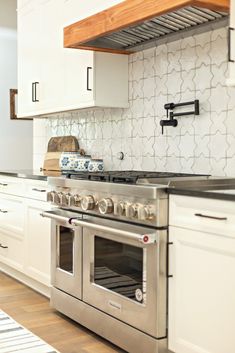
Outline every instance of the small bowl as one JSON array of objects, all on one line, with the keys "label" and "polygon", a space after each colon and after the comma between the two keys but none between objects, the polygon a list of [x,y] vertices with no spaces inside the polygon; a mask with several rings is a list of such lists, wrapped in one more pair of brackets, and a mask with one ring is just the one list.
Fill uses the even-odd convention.
[{"label": "small bowl", "polygon": [[103,172],[104,170],[104,163],[102,159],[91,159],[88,166],[88,171],[91,172]]}]

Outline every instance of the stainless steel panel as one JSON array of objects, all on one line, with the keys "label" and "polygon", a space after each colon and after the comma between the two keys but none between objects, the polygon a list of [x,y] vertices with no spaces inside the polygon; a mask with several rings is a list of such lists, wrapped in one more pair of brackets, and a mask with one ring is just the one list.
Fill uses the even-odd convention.
[{"label": "stainless steel panel", "polygon": [[[146,303],[142,304],[133,301],[123,296],[113,292],[95,284],[92,280],[94,273],[92,273],[94,269],[94,242],[95,236],[109,238],[113,234],[99,231],[95,231],[84,227],[83,232],[84,236],[83,241],[83,249],[84,253],[83,260],[83,295],[84,301],[96,307],[104,312],[145,332],[155,337],[166,337],[166,312],[167,302],[166,287],[167,283],[166,272],[166,257],[167,231],[158,231],[158,243],[145,248],[146,254]],[[116,241],[119,241],[118,237],[116,235]],[[109,305],[113,303],[116,305]]]},{"label": "stainless steel panel", "polygon": [[59,290],[52,288],[51,295],[51,305],[56,309],[62,313],[113,343],[130,353],[170,353],[167,348],[167,339],[162,339],[158,340],[106,314],[101,311],[94,308],[83,302],[74,298]]},{"label": "stainless steel panel", "polygon": [[[76,227],[68,225],[66,221],[60,220],[52,220],[51,227],[51,279],[52,285],[80,299],[82,298],[82,232],[80,227]],[[73,230],[74,232],[73,257],[73,273],[70,273],[64,270],[59,267],[59,262],[58,239],[58,226],[63,226]]]},{"label": "stainless steel panel", "polygon": [[[142,45],[146,48],[161,43],[158,39],[163,37],[166,41],[169,38],[173,38],[171,35],[178,32],[182,33],[192,28],[196,28],[204,25],[207,23],[213,23],[224,18],[228,18],[228,14],[221,12],[203,8],[190,6],[174,11],[170,12],[161,16],[159,16],[143,22],[135,26],[128,27],[116,32],[89,42],[84,44],[99,47],[108,47],[115,49],[124,49],[128,51],[136,51],[141,50],[140,47]],[[147,32],[142,30],[147,28]],[[111,42],[109,47],[109,40]],[[157,33],[155,29],[158,29]]]},{"label": "stainless steel panel", "polygon": [[68,179],[60,177],[49,177],[48,180],[48,184],[53,187],[69,188],[73,188],[83,190],[88,190],[91,192],[97,193],[98,190],[100,194],[104,193],[130,196],[135,197],[142,197],[146,199],[167,198],[165,191],[165,185],[161,185],[161,183],[157,183],[153,186],[139,185],[133,185],[113,183],[109,183],[83,180],[76,180]]}]

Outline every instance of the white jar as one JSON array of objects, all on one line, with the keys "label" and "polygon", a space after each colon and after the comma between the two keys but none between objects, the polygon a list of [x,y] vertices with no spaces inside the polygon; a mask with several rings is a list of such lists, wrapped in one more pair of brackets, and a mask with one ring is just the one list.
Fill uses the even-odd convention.
[{"label": "white jar", "polygon": [[88,167],[91,159],[91,156],[87,155],[81,156],[82,155],[78,156],[74,164],[74,171],[81,172],[83,172],[88,171]]},{"label": "white jar", "polygon": [[60,159],[60,169],[63,171],[72,171],[74,170],[74,166],[76,161],[80,156],[81,155],[77,152],[62,152]]}]

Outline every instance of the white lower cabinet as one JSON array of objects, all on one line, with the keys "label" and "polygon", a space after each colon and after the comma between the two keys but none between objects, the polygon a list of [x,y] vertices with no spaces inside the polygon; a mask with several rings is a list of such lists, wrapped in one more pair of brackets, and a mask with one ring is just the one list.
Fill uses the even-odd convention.
[{"label": "white lower cabinet", "polygon": [[3,194],[0,194],[0,229],[1,231],[9,233],[23,237],[24,235],[24,202],[22,197],[15,196]]},{"label": "white lower cabinet", "polygon": [[0,229],[0,261],[14,269],[19,271],[23,271],[24,269],[24,239],[21,237],[11,234],[4,232]]},{"label": "white lower cabinet", "polygon": [[[235,321],[235,235],[226,234],[226,223],[230,221],[229,217],[225,220],[216,220],[207,218],[207,222],[211,222],[215,227],[216,222],[219,224],[224,222],[224,234],[215,234],[204,231],[194,230],[188,228],[176,226],[172,223],[173,215],[170,219],[169,239],[173,244],[169,245],[169,274],[173,275],[169,280],[169,348],[172,352],[179,353],[229,353],[234,352],[235,346],[235,337],[234,333]],[[180,196],[172,196],[170,204],[171,208],[171,202],[180,201]],[[185,215],[178,213],[177,217],[185,220]],[[228,206],[234,207],[234,203],[228,201]],[[222,203],[225,201],[213,200],[214,203]],[[193,205],[193,197],[191,199],[191,205]],[[213,216],[209,209],[208,214]],[[221,212],[225,211],[221,208]],[[198,201],[201,199],[194,199]]]},{"label": "white lower cabinet", "polygon": [[[41,217],[41,213],[51,208],[46,201],[47,181],[37,181],[26,179],[13,178],[3,179],[0,175],[0,184],[4,184],[3,188],[0,192],[0,271],[3,271],[13,276],[46,295],[49,295],[50,279],[50,259],[51,255],[50,236],[50,220],[46,218]],[[14,194],[18,185],[18,196]],[[14,185],[13,189],[8,185]]]},{"label": "white lower cabinet", "polygon": [[41,217],[42,212],[49,209],[48,205],[44,202],[37,201],[28,199],[26,202],[26,221],[25,238],[26,250],[25,267],[25,271],[29,276],[38,281],[48,286],[50,285],[50,239],[50,219]]}]

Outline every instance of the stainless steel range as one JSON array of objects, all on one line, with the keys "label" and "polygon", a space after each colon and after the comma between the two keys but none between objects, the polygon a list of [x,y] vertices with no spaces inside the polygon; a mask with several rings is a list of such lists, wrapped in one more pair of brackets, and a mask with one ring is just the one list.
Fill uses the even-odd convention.
[{"label": "stainless steel range", "polygon": [[52,218],[52,284],[51,303],[56,309],[114,343],[129,353],[167,353],[167,269],[168,221],[168,199],[166,188],[169,182],[175,179],[191,178],[196,176],[182,174],[138,172],[113,172],[98,174],[71,174],[66,177],[54,178],[49,178],[49,184],[53,188],[48,194],[48,201],[57,206],[52,211],[44,212],[42,216]]}]

